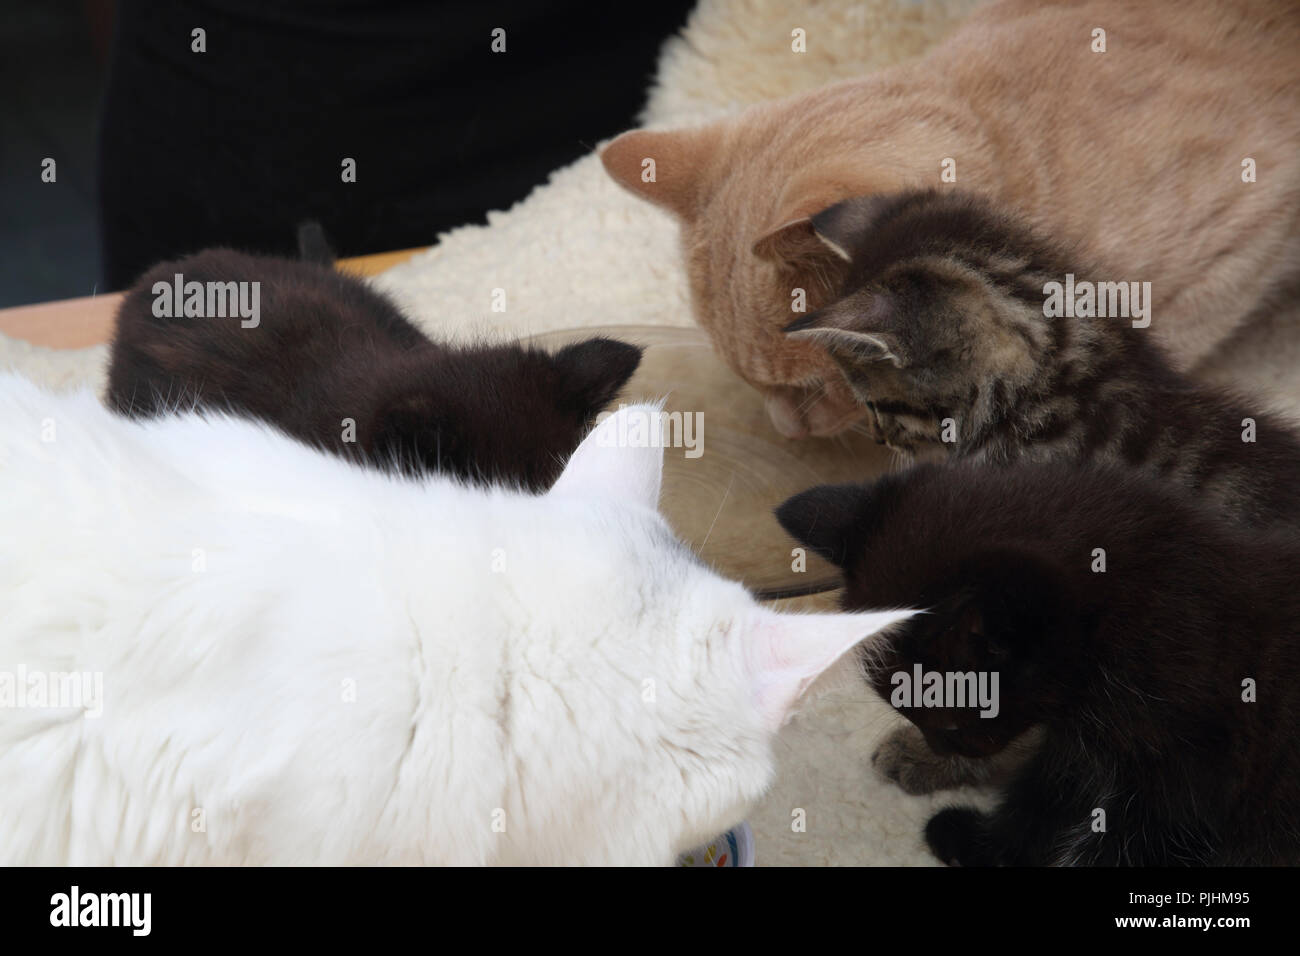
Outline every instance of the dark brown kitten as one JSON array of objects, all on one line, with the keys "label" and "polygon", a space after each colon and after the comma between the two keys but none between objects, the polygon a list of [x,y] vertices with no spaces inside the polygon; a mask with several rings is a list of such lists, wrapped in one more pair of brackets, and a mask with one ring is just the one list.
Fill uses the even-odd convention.
[{"label": "dark brown kitten", "polygon": [[[612,339],[594,338],[551,353],[514,344],[461,347],[432,343],[387,298],[359,279],[335,272],[319,231],[299,235],[306,262],[213,249],[153,268],[128,292],[118,314],[109,372],[108,403],[123,414],[143,416],[196,405],[259,418],[310,444],[369,464],[395,465],[412,474],[435,470],[487,482],[506,482],[541,491],[552,482],[598,412],[613,399],[639,365],[641,349]],[[185,283],[258,283],[258,317],[160,317],[154,314],[155,282],[164,296],[179,273]]]},{"label": "dark brown kitten", "polygon": [[[1246,529],[1202,507],[1181,490],[1128,470],[1073,464],[1018,464],[999,469],[964,463],[944,466],[925,465],[863,485],[822,486],[797,495],[778,508],[778,519],[793,536],[844,569],[844,608],[921,607],[929,611],[910,620],[866,662],[869,682],[943,755],[985,756],[1001,752],[1033,726],[1040,737],[1036,752],[1014,772],[992,814],[964,808],[941,811],[926,826],[926,839],[940,860],[967,865],[1300,865],[1300,597],[1300,535],[1294,528]],[[914,690],[916,673],[941,675],[955,689],[972,674],[997,691],[992,706],[954,695],[919,700]]]},{"label": "dark brown kitten", "polygon": [[[1130,301],[1128,283],[1142,276],[1097,276],[1073,261],[1068,250],[1048,241],[984,200],[952,191],[923,191],[845,201],[812,218],[819,237],[849,261],[849,274],[835,302],[787,326],[787,334],[826,346],[860,401],[873,410],[878,440],[905,451],[938,444],[955,456],[1002,463],[1024,460],[1098,461],[1123,465],[1186,486],[1240,522],[1255,525],[1300,521],[1300,441],[1288,425],[1246,400],[1200,384],[1172,369],[1147,329],[1133,326],[1165,317],[1142,315],[1142,285]],[[1045,316],[1048,283],[1066,284],[1069,274],[1076,285],[1125,282],[1125,289],[1103,287],[1092,301],[1114,313],[1127,301],[1129,316]]]}]

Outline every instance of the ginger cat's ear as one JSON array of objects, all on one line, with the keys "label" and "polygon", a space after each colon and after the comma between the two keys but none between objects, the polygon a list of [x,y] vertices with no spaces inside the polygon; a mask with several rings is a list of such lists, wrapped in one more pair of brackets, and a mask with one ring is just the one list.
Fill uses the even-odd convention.
[{"label": "ginger cat's ear", "polygon": [[848,259],[847,251],[827,242],[818,229],[818,221],[833,208],[842,204],[851,197],[867,197],[882,190],[881,185],[868,181],[859,170],[818,168],[790,181],[783,191],[775,214],[753,239],[752,248],[754,254],[769,261],[791,263],[809,259],[826,260]]},{"label": "ginger cat's ear", "polygon": [[850,268],[850,262],[822,240],[815,230],[813,220],[809,215],[783,221],[761,234],[752,247],[753,254],[759,258],[773,263],[789,277],[792,284],[818,290],[818,297],[833,293],[845,279]]},{"label": "ginger cat's ear", "polygon": [[820,241],[842,259],[851,261],[858,248],[861,240],[881,213],[890,204],[886,196],[872,195],[856,197],[839,202],[820,211],[811,217],[811,227]]},{"label": "ginger cat's ear", "polygon": [[807,193],[795,192],[793,201],[783,201],[775,217],[753,242],[752,251],[756,256],[769,261],[794,265],[800,261],[834,259],[836,255],[817,234],[813,218],[835,200],[824,188]]},{"label": "ginger cat's ear", "polygon": [[761,258],[794,267],[806,262],[833,278],[842,273],[852,258],[857,238],[887,202],[887,197],[901,187],[901,182],[886,174],[849,167],[818,167],[792,180],[784,189],[775,215],[753,240],[752,251]]},{"label": "ginger cat's ear", "polygon": [[817,236],[810,216],[805,215],[789,219],[763,232],[754,242],[752,248],[753,253],[760,258],[780,264],[794,265],[801,262],[828,258],[828,248]]},{"label": "ginger cat's ear", "polygon": [[644,199],[665,208],[687,222],[695,218],[703,201],[705,170],[716,150],[721,133],[712,126],[668,131],[635,130],[620,135],[601,152],[601,160],[610,176],[620,185]]}]

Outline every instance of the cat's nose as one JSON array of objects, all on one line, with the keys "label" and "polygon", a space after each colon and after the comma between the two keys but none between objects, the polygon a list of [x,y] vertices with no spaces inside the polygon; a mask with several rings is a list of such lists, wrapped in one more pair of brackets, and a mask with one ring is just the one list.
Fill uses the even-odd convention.
[{"label": "cat's nose", "polygon": [[785,438],[800,439],[810,436],[827,436],[839,433],[866,414],[866,410],[850,396],[846,398],[837,390],[824,387],[809,389],[793,387],[779,387],[768,390],[765,404],[768,415],[777,431]]},{"label": "cat's nose", "polygon": [[846,398],[837,391],[828,390],[804,407],[803,418],[809,433],[815,436],[831,436],[843,431],[862,418],[866,413],[866,409],[850,396]]},{"label": "cat's nose", "polygon": [[809,435],[809,429],[802,416],[799,406],[799,391],[794,389],[780,389],[768,393],[765,402],[766,411],[775,429],[784,437],[790,439],[801,439]]}]

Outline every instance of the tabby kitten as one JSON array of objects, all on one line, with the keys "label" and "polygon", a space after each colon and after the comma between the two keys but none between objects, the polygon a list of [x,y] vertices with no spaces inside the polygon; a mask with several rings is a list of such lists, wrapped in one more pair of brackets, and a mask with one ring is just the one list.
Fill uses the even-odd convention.
[{"label": "tabby kitten", "polygon": [[[1300,318],[1300,97],[1295,52],[1300,46],[1300,5],[1291,0],[1162,0],[1140,4],[1125,0],[995,0],[983,4],[925,55],[843,81],[804,90],[809,73],[789,70],[791,96],[763,101],[702,126],[625,132],[602,151],[602,164],[620,186],[670,212],[679,223],[693,314],[727,364],[764,396],[773,427],[788,438],[835,434],[865,417],[824,351],[780,334],[799,291],[817,308],[841,275],[841,263],[814,237],[809,217],[843,200],[937,183],[949,171],[966,187],[1023,215],[1037,228],[1081,242],[1081,258],[1118,279],[1123,271],[1152,282],[1158,321],[1151,332],[1183,371],[1222,351],[1233,333],[1262,317]],[[1104,55],[1096,47],[1099,26],[1112,42]]]},{"label": "tabby kitten", "polygon": [[[335,271],[323,235],[309,224],[298,234],[303,261],[214,249],[154,267],[127,294],[118,313],[109,373],[107,404],[126,415],[152,416],[181,406],[228,410],[269,422],[296,438],[353,460],[379,465],[394,464],[412,475],[438,471],[488,483],[503,481],[538,491],[550,486],[596,414],[615,397],[639,365],[641,348],[610,339],[595,338],[565,347],[554,354],[517,344],[454,346],[431,342],[383,295],[361,280]],[[259,317],[247,326],[239,317],[160,317],[154,313],[155,283],[171,288],[178,273],[185,283],[259,282]]]},{"label": "tabby kitten", "polygon": [[[889,196],[848,200],[812,217],[815,232],[848,263],[848,274],[834,302],[786,326],[787,335],[825,345],[859,400],[874,412],[876,439],[905,452],[938,445],[957,457],[999,463],[1027,460],[1096,461],[1122,465],[1183,485],[1245,525],[1300,524],[1300,440],[1286,424],[1244,399],[1198,383],[1173,368],[1145,325],[1163,318],[1045,316],[1051,286],[1139,278],[1097,275],[1076,267],[1068,250],[1048,241],[986,200],[953,191],[912,191]],[[1142,293],[1140,285],[1128,309],[1133,312]]]},{"label": "tabby kitten", "polygon": [[[1300,613],[1300,536],[1292,529],[1246,530],[1156,481],[1120,468],[1024,463],[1004,468],[924,465],[865,485],[822,486],[793,497],[777,513],[789,533],[844,568],[844,608],[903,605],[929,608],[906,624],[884,650],[873,646],[866,665],[870,682],[941,753],[980,757],[998,752],[1035,725],[1043,736],[1036,753],[1014,773],[997,808],[988,814],[967,808],[943,810],[928,822],[925,839],[941,861],[966,865],[1249,865],[1300,864],[1300,641],[1295,640]],[[894,694],[920,667],[920,673],[998,675],[996,713],[991,717],[956,700],[924,701]],[[1104,549],[1104,574],[1095,549]]]}]

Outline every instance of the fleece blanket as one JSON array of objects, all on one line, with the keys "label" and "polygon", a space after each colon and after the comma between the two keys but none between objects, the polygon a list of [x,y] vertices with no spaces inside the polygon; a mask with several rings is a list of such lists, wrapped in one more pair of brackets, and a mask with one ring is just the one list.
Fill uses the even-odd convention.
[{"label": "fleece blanket", "polygon": [[[516,337],[581,326],[692,325],[675,224],[666,214],[630,196],[608,180],[594,153],[561,170],[511,210],[491,213],[487,226],[462,227],[438,238],[432,249],[374,279],[432,335],[449,338]],[[805,0],[702,0],[680,35],[666,42],[642,119],[647,126],[666,127],[702,122],[756,103],[847,78],[916,56],[961,22],[978,0]],[[919,836],[925,821],[938,807],[955,802],[985,802],[985,795],[956,792],[928,798],[911,797],[873,775],[869,756],[898,719],[844,669],[828,679],[778,740],[779,777],[768,797],[751,813],[759,865],[933,864]],[[1203,375],[1264,394],[1289,411],[1300,412],[1300,330],[1264,325],[1245,332],[1209,362]],[[85,382],[103,388],[105,347],[66,351],[43,349],[0,336],[0,367],[11,366],[59,388]],[[807,53],[792,51],[792,30],[804,30]]]}]

